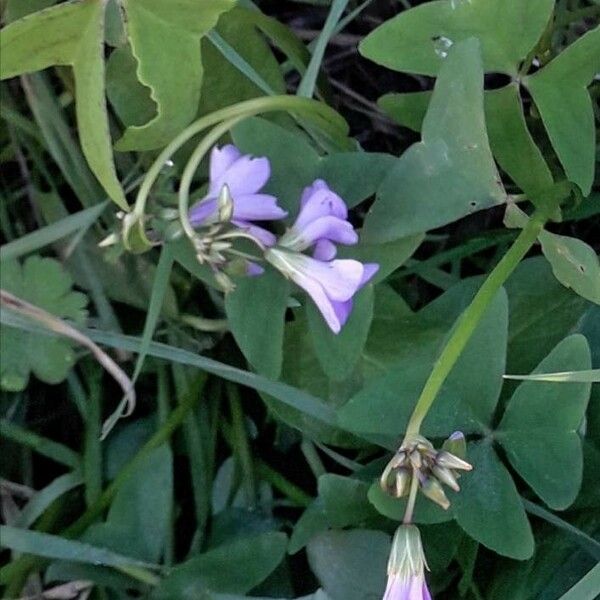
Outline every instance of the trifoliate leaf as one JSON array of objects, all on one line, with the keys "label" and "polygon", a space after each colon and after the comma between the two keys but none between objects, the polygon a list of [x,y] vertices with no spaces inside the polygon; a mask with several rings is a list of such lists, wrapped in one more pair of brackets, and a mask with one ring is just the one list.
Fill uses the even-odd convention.
[{"label": "trifoliate leaf", "polygon": [[[0,326],[0,353],[2,357],[0,377],[0,385],[4,390],[19,391],[26,387],[31,371],[44,382],[54,384],[63,380],[75,361],[74,353],[69,342],[61,338],[27,332],[5,326]],[[85,320],[87,299],[84,294],[71,291],[72,280],[56,260],[33,256],[26,260],[23,266],[16,262],[4,262],[0,271],[0,287],[20,298],[57,316],[80,322]]]}]

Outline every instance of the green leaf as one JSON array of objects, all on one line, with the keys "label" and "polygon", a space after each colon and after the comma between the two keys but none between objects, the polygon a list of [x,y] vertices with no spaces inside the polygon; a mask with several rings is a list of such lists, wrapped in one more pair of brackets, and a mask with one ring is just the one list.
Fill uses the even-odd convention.
[{"label": "green leaf", "polygon": [[565,286],[590,301],[600,305],[600,261],[594,249],[579,239],[555,234],[543,230],[538,237],[544,254],[550,263],[555,277]]},{"label": "green leaf", "polygon": [[315,305],[311,302],[307,302],[306,307],[308,322],[316,354],[325,373],[329,378],[338,381],[347,379],[351,374],[357,363],[363,350],[369,331],[373,315],[374,294],[372,285],[368,285],[354,297],[352,313],[340,333],[336,335],[329,329]]},{"label": "green leaf", "polygon": [[14,551],[50,558],[108,566],[119,568],[153,566],[141,561],[101,548],[97,548],[91,545],[49,534],[1,525],[0,530],[1,545]]},{"label": "green leaf", "polygon": [[[565,509],[575,500],[581,484],[583,464],[581,444],[577,430],[583,419],[590,392],[590,383],[574,383],[559,385],[552,382],[528,382],[519,386],[510,400],[495,436],[505,450],[512,465],[547,505],[554,509]],[[570,370],[589,369],[591,365],[589,348],[584,337],[578,334],[564,339],[535,369],[534,374],[558,370]]]},{"label": "green leaf", "polygon": [[507,373],[529,373],[564,337],[573,332],[590,304],[560,284],[553,275],[548,263],[542,256],[523,261],[508,280],[505,285],[508,294],[510,312],[507,366]]},{"label": "green leaf", "polygon": [[[339,423],[351,431],[394,439],[404,430],[414,405],[435,361],[453,326],[474,293],[476,281],[467,281],[451,290],[416,315],[389,324],[378,344],[382,353],[390,362],[384,373],[370,381],[338,411]],[[445,383],[432,410],[425,419],[423,433],[430,436],[444,436],[455,430],[466,432],[485,431],[492,416],[499,396],[504,372],[508,314],[506,296],[502,290],[492,302]],[[391,355],[385,343],[386,338],[395,352]],[[367,356],[374,357],[367,347]]]},{"label": "green leaf", "polygon": [[562,383],[576,382],[577,383],[600,383],[600,369],[592,369],[590,370],[568,371],[564,372],[548,373],[541,373],[533,375],[504,375],[505,380],[506,379],[532,381],[536,381]]},{"label": "green leaf", "polygon": [[432,93],[428,91],[423,92],[401,93],[392,93],[386,94],[378,99],[378,104],[382,110],[388,114],[391,118],[399,124],[416,132],[420,132],[426,112],[430,102]]},{"label": "green leaf", "polygon": [[[124,0],[124,6],[127,16],[127,28],[133,53],[138,62],[138,80],[150,88],[152,97],[157,105],[157,116],[144,125],[129,127],[115,146],[120,150],[151,150],[165,145],[195,117],[199,102],[203,71],[200,50],[200,39],[215,26],[220,15],[234,6],[233,0],[216,0],[212,2],[199,4],[196,0],[181,0],[176,3],[165,3],[160,0]],[[173,68],[173,60],[177,61],[177,68]]]},{"label": "green leaf", "polygon": [[128,206],[114,167],[104,93],[104,64],[102,50],[104,31],[104,3],[97,0],[88,0],[80,2],[68,2],[32,14],[10,24],[3,31],[0,49],[3,58],[0,69],[0,79],[6,79],[22,74],[41,70],[54,65],[68,65],[73,68],[76,92],[76,111],[82,149],[94,173],[110,197],[122,208],[126,210]]},{"label": "green leaf", "polygon": [[[62,338],[27,333],[1,326],[0,345],[2,357],[0,384],[4,390],[19,391],[26,387],[31,371],[44,382],[54,384],[64,380],[75,361],[75,356],[70,344]],[[16,262],[4,262],[0,271],[0,287],[22,299],[49,312],[58,317],[69,318],[79,323],[83,322],[86,316],[85,306],[88,302],[85,295],[71,291],[72,280],[56,260],[31,255],[22,266]]]},{"label": "green leaf", "polygon": [[498,458],[488,440],[468,445],[467,459],[474,466],[473,471],[464,475],[460,480],[461,491],[455,494],[450,492],[452,505],[457,523],[462,527],[467,534],[498,554],[521,560],[529,558],[534,552],[534,541],[530,525],[515,485],[509,473]]},{"label": "green leaf", "polygon": [[310,566],[327,594],[333,600],[363,600],[367,598],[377,598],[382,596],[385,588],[386,568],[390,546],[390,539],[388,535],[380,531],[357,529],[349,531],[333,531],[321,533],[309,542],[307,552]]},{"label": "green leaf", "polygon": [[274,380],[278,378],[281,371],[285,315],[289,293],[289,283],[273,270],[269,270],[259,277],[241,277],[236,282],[236,289],[225,296],[225,308],[231,332],[248,361],[258,372]]},{"label": "green leaf", "polygon": [[565,594],[558,600],[593,600],[597,598],[600,593],[600,564],[597,564],[574,586]]},{"label": "green leaf", "polygon": [[283,560],[287,544],[287,537],[281,532],[269,532],[260,535],[242,538],[228,544],[223,545],[191,559],[174,568],[171,572],[150,595],[151,600],[195,600],[199,598],[208,597],[211,591],[235,594],[245,594],[264,580]]},{"label": "green leaf", "polygon": [[471,37],[477,37],[482,45],[483,62],[486,71],[498,71],[516,75],[518,63],[527,56],[542,34],[552,14],[554,0],[449,0],[440,0],[427,3],[403,12],[381,25],[361,42],[359,49],[363,56],[394,70],[431,75],[435,75],[442,66],[450,48]]},{"label": "green leaf", "polygon": [[368,500],[369,485],[365,482],[352,478],[328,473],[320,477],[318,481],[318,491],[319,497],[322,501],[325,515],[328,519],[329,526],[336,528],[346,527],[350,525],[356,525],[375,518],[377,514],[373,509]]},{"label": "green leaf", "polygon": [[485,111],[491,147],[495,157],[501,167],[523,191],[533,203],[539,206],[548,205],[547,192],[554,184],[553,177],[541,152],[535,143],[528,129],[523,112],[522,101],[520,97],[518,85],[514,83],[497,90],[493,90],[485,92]]},{"label": "green leaf", "polygon": [[523,82],[531,94],[540,113],[549,137],[570,181],[576,182],[586,197],[590,192],[594,178],[596,144],[595,121],[592,101],[586,88],[600,70],[600,27],[596,27],[581,37],[541,70],[531,76],[524,78]]},{"label": "green leaf", "polygon": [[454,46],[440,73],[423,126],[422,141],[409,148],[381,184],[374,204],[366,218],[363,233],[366,242],[385,242],[432,229],[456,220],[468,214],[503,203],[505,199],[505,193],[494,164],[486,133],[483,106],[483,75],[477,39],[469,39]]}]

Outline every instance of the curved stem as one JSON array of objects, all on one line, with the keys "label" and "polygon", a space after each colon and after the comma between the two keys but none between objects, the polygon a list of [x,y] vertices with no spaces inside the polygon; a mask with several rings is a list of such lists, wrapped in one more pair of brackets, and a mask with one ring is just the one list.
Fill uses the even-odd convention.
[{"label": "curved stem", "polygon": [[418,490],[418,485],[419,481],[417,472],[414,468],[413,470],[409,495],[405,512],[403,519],[403,524],[408,524],[412,523],[414,511]]},{"label": "curved stem", "polygon": [[257,98],[239,103],[214,112],[204,116],[193,122],[167,145],[155,160],[147,173],[137,194],[133,212],[139,217],[143,216],[148,195],[160,172],[167,160],[190,139],[201,131],[228,119],[253,116],[266,112],[277,111],[286,111],[303,113],[319,122],[320,127],[333,135],[340,133],[345,133],[346,126],[345,122],[340,115],[327,105],[310,99],[286,95]]},{"label": "curved stem", "polygon": [[407,426],[405,437],[408,438],[418,434],[422,423],[445,380],[454,366],[475,330],[479,322],[498,291],[535,242],[547,218],[542,213],[535,213],[521,232],[509,250],[492,271],[476,294],[473,300],[460,317],[447,343],[436,362],[416,404]]}]

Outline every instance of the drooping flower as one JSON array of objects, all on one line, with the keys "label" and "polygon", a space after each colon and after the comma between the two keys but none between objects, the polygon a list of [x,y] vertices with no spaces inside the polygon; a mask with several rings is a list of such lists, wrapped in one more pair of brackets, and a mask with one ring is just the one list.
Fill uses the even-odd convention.
[{"label": "drooping flower", "polygon": [[[321,180],[317,180],[304,190],[301,197],[299,213],[293,225],[277,242],[277,246],[268,250],[265,257],[272,265],[306,291],[315,303],[332,331],[337,334],[348,319],[352,309],[354,295],[375,275],[380,266],[372,263],[364,264],[352,259],[333,260],[338,252],[336,244],[351,245],[358,243],[358,236],[351,223],[347,220],[348,212],[345,202]],[[312,258],[301,253],[312,248],[313,252]]]},{"label": "drooping flower", "polygon": [[276,238],[272,233],[261,227],[254,224],[254,222],[278,220],[286,216],[287,212],[278,206],[276,197],[260,192],[270,177],[270,163],[266,157],[255,157],[244,155],[234,145],[228,144],[221,148],[216,147],[211,151],[209,170],[209,184],[206,196],[189,209],[189,218],[193,227],[206,226],[219,222],[218,197],[226,185],[233,200],[233,211],[230,222],[258,240],[266,247],[274,245]]},{"label": "drooping flower", "polygon": [[387,570],[388,578],[383,600],[432,600],[425,578],[425,569],[427,565],[422,545],[419,529],[411,524],[403,524],[397,530],[394,536]]}]

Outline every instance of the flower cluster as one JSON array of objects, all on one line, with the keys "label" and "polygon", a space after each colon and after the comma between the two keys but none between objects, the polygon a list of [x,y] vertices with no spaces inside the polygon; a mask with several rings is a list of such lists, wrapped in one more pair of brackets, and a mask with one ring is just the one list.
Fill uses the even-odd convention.
[{"label": "flower cluster", "polygon": [[[260,193],[270,177],[270,165],[267,157],[256,158],[242,154],[233,144],[220,148],[214,147],[210,160],[210,181],[206,196],[189,210],[189,220],[193,227],[203,231],[195,242],[199,259],[204,260],[219,268],[225,265],[227,253],[243,255],[232,249],[232,239],[243,236],[254,242],[262,251],[262,258],[308,293],[320,311],[331,330],[337,334],[348,319],[352,309],[353,296],[377,273],[378,265],[349,259],[336,259],[337,245],[352,245],[358,243],[358,236],[348,218],[346,203],[321,180],[317,180],[303,191],[300,201],[300,210],[292,226],[279,238],[257,223],[280,220],[288,215],[279,205],[275,196]],[[250,275],[260,274],[263,269],[246,255],[246,272]],[[235,227],[230,231],[224,231],[225,225]]]},{"label": "flower cluster", "polygon": [[409,493],[410,485],[413,478],[417,478],[419,488],[424,495],[445,509],[449,507],[450,503],[441,484],[446,485],[455,491],[460,489],[457,480],[460,476],[459,471],[471,471],[473,467],[459,456],[464,456],[466,447],[464,435],[460,432],[455,432],[444,444],[442,450],[436,451],[432,444],[420,435],[404,442],[386,467],[380,479],[380,484],[383,490],[398,498],[405,496]]}]

